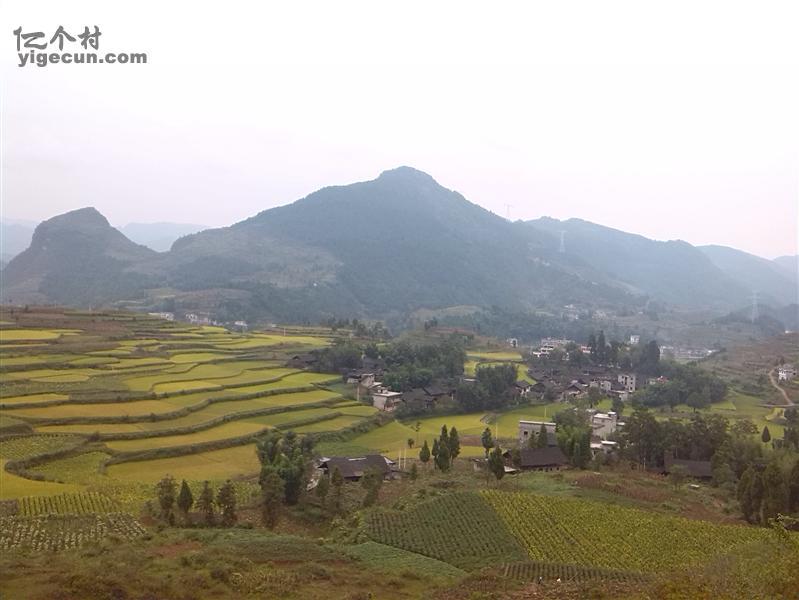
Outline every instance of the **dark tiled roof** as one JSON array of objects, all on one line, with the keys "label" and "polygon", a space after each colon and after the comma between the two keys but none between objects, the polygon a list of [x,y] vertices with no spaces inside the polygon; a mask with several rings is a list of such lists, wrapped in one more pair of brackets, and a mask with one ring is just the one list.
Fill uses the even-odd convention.
[{"label": "dark tiled roof", "polygon": [[389,473],[390,469],[388,464],[382,455],[375,454],[361,457],[333,457],[321,464],[327,467],[328,472],[332,474],[337,466],[344,478],[361,478],[367,470],[373,469],[383,474]]},{"label": "dark tiled roof", "polygon": [[664,472],[670,473],[673,467],[678,466],[682,467],[689,476],[697,478],[712,478],[712,469],[710,461],[685,460],[672,458],[666,455],[665,459]]},{"label": "dark tiled roof", "polygon": [[521,466],[524,468],[533,468],[555,466],[562,466],[568,463],[567,458],[558,446],[550,446],[545,448],[527,448],[521,449]]}]

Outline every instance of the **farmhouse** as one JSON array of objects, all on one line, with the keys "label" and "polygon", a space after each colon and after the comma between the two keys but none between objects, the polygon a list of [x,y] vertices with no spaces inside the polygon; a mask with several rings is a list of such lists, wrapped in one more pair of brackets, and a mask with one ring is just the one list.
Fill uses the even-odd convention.
[{"label": "farmhouse", "polygon": [[392,467],[395,463],[386,457],[378,454],[373,454],[360,457],[333,457],[320,459],[318,467],[330,476],[337,467],[345,480],[357,481],[370,469],[380,473],[384,477],[390,474]]},{"label": "farmhouse", "polygon": [[633,372],[633,374],[619,374],[617,379],[618,383],[622,386],[625,391],[631,393],[636,391],[636,376]]},{"label": "farmhouse", "polygon": [[295,354],[286,362],[288,367],[300,369],[312,368],[316,366],[318,362],[318,357],[312,353],[305,353],[303,354]]},{"label": "farmhouse", "polygon": [[395,392],[381,386],[371,391],[373,406],[379,410],[389,412],[394,410],[399,404],[403,400],[403,396],[402,392]]},{"label": "farmhouse", "polygon": [[793,379],[797,376],[797,370],[795,366],[791,364],[784,364],[779,367],[777,371],[778,377],[778,381],[789,381]]},{"label": "farmhouse", "polygon": [[544,448],[522,448],[520,451],[520,468],[524,470],[534,470],[545,471],[558,470],[568,465],[568,459],[558,446],[549,446]]},{"label": "farmhouse", "polygon": [[594,413],[591,417],[592,434],[602,439],[605,439],[615,432],[619,425],[617,413],[611,411],[607,413]]},{"label": "farmhouse", "polygon": [[543,424],[547,432],[548,438],[555,435],[556,429],[556,423],[551,422],[519,420],[519,442],[522,447],[525,447],[529,444],[529,440],[537,436],[540,430]]},{"label": "farmhouse", "polygon": [[602,440],[598,441],[592,441],[590,445],[593,457],[599,454],[609,455],[616,451],[618,447],[618,443],[614,441]]},{"label": "farmhouse", "polygon": [[527,397],[531,391],[532,387],[530,383],[525,381],[519,380],[514,383],[513,389],[514,395],[521,397]]},{"label": "farmhouse", "polygon": [[713,475],[710,461],[685,460],[673,458],[667,454],[664,461],[663,473],[670,474],[676,466],[684,470],[685,474],[691,477],[702,479],[710,479]]}]

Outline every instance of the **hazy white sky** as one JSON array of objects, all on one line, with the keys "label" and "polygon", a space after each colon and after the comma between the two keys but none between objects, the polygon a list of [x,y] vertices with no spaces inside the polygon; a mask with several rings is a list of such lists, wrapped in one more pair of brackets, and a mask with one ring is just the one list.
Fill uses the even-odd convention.
[{"label": "hazy white sky", "polygon": [[[660,239],[731,245],[767,257],[796,253],[799,234],[799,5],[794,2],[549,2],[545,3],[399,2],[109,2],[0,0],[0,60],[2,64],[2,216],[36,220],[92,204],[114,223],[170,221],[225,225],[302,197],[322,186],[371,179],[385,169],[413,165],[494,212],[514,218],[578,217]],[[18,67],[14,28],[53,34],[60,24],[73,35],[94,24],[101,28],[100,52],[147,52],[147,65],[59,65]]]}]

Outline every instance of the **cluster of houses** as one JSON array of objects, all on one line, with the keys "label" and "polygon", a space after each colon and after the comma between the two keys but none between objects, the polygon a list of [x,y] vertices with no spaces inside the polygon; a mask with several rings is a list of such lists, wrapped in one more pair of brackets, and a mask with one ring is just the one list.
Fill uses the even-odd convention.
[{"label": "cluster of houses", "polygon": [[530,370],[530,376],[537,381],[530,391],[538,394],[542,397],[565,400],[582,398],[588,395],[591,388],[595,388],[605,396],[616,397],[625,402],[629,400],[631,395],[638,389],[638,379],[636,373],[614,373],[610,368],[596,367],[589,367],[577,370],[564,367],[542,370]]}]

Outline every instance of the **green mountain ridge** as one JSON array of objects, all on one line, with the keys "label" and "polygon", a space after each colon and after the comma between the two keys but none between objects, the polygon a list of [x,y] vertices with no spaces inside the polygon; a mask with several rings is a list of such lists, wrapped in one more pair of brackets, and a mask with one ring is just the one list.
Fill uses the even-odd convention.
[{"label": "green mountain ridge", "polygon": [[[30,247],[11,261],[3,272],[3,302],[49,302],[83,306],[134,300],[154,309],[167,298],[179,310],[206,310],[221,318],[312,320],[327,316],[356,316],[398,320],[421,308],[437,309],[460,305],[495,306],[518,310],[575,304],[597,308],[642,307],[649,299],[678,306],[713,308],[722,314],[746,305],[752,289],[735,278],[736,269],[719,267],[705,251],[684,242],[658,242],[579,220],[559,221],[551,219],[511,223],[438,184],[431,176],[409,167],[399,167],[369,181],[323,188],[291,204],[269,209],[229,227],[200,231],[177,239],[168,252],[156,252],[130,241],[93,208],[82,209],[52,218],[37,227]],[[779,301],[780,270],[761,260],[749,261],[755,270],[770,266],[766,277],[772,286],[762,299]],[[566,252],[559,252],[560,231],[566,231]]]}]

